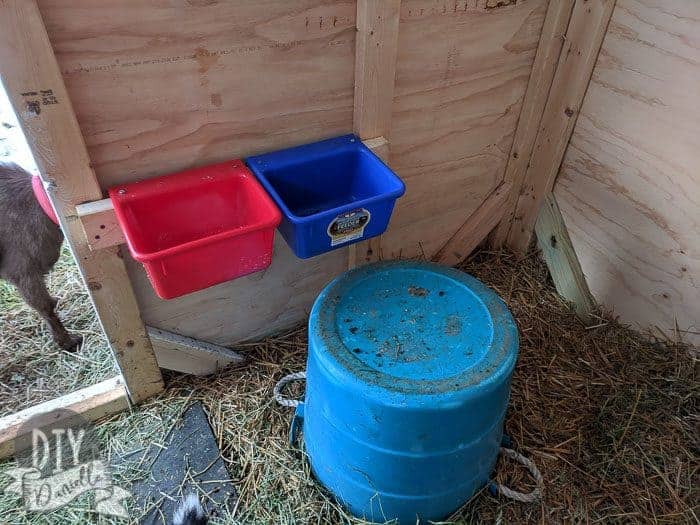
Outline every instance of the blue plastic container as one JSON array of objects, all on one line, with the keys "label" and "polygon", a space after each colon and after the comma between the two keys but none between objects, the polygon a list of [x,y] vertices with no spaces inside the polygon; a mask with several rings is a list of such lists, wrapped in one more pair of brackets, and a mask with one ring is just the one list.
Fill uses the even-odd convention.
[{"label": "blue plastic container", "polygon": [[405,187],[402,181],[354,135],[351,134],[310,144],[247,158],[246,162],[281,210],[283,216],[279,231],[299,258],[308,258],[343,246],[379,235],[386,230],[396,199],[404,193]]},{"label": "blue plastic container", "polygon": [[512,375],[517,356],[518,338],[515,322],[502,300],[481,282],[455,269],[417,262],[393,262],[370,265],[346,273],[329,284],[314,303],[309,323],[309,349],[305,401],[297,408],[292,433],[303,423],[303,440],[315,476],[352,514],[377,523],[397,518],[402,525],[444,519],[466,502],[489,478],[499,452]]}]

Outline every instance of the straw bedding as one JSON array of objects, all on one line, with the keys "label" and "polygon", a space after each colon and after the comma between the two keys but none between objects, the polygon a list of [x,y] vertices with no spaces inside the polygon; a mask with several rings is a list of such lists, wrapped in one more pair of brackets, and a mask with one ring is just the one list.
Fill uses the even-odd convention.
[{"label": "straw bedding", "polygon": [[[461,267],[490,285],[506,300],[519,325],[522,346],[514,378],[506,428],[519,450],[536,461],[547,483],[541,503],[528,505],[491,497],[486,490],[479,493],[450,519],[455,523],[595,522],[696,523],[700,514],[698,416],[699,383],[697,354],[681,343],[650,339],[616,322],[611,316],[602,312],[596,326],[586,329],[554,292],[545,267],[534,252],[522,260],[511,253],[479,251]],[[274,383],[284,374],[304,368],[306,341],[305,327],[238,348],[252,359],[250,365],[225,371],[212,378],[194,378],[170,373],[166,392],[132,411],[100,424],[105,453],[110,456],[161,440],[183,409],[194,399],[203,401],[221,450],[240,492],[236,507],[214,519],[214,523],[267,524],[308,523],[340,523],[350,519],[314,482],[304,462],[289,451],[286,439],[291,410],[277,406],[271,399]],[[107,523],[111,521],[93,514],[86,499],[54,513],[51,520],[30,516],[17,509],[17,501],[0,495],[0,513],[14,523]],[[514,463],[498,461],[496,479],[522,491],[533,487],[527,473]],[[125,482],[146,472],[122,472],[119,479]],[[135,517],[143,510],[132,509]]]}]

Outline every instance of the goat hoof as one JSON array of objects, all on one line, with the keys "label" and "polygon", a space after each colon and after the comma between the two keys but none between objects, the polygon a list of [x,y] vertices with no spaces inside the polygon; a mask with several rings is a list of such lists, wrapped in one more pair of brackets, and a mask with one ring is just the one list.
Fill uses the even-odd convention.
[{"label": "goat hoof", "polygon": [[67,340],[60,343],[60,346],[65,350],[69,352],[75,352],[79,349],[83,342],[83,336],[76,334],[70,334]]}]

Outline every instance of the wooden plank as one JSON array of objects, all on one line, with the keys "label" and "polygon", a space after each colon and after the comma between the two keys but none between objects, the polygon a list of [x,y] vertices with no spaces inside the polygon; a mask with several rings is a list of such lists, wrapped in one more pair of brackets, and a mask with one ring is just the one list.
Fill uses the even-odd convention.
[{"label": "wooden plank", "polygon": [[[381,259],[381,234],[380,236],[361,242],[353,244],[348,247],[348,268],[351,269],[361,264],[367,264]],[[377,137],[372,139],[363,140],[364,144],[386,163],[388,163],[389,153],[389,144],[386,138],[382,137]]]},{"label": "wooden plank", "polygon": [[109,198],[100,200],[76,205],[76,213],[81,222],[90,250],[96,250],[103,249],[111,246],[115,246],[126,243],[123,232],[117,220],[111,200]]},{"label": "wooden plank", "polygon": [[347,270],[347,251],[341,249],[308,259],[300,259],[295,256],[280,234],[275,234],[272,264],[265,270],[191,294],[165,301],[156,296],[141,265],[128,256],[126,260],[130,275],[134,284],[145,323],[175,333],[224,346],[232,346],[238,342],[256,340],[272,333],[292,328],[307,317],[314,301],[325,285],[336,276]]},{"label": "wooden plank", "polygon": [[563,218],[553,194],[547,194],[538,217],[535,228],[538,246],[549,269],[551,277],[560,296],[572,304],[578,317],[586,324],[590,324],[593,319],[592,315],[597,310],[595,302],[590,292]]},{"label": "wooden plank", "polygon": [[374,138],[363,140],[363,142],[368,148],[384,162],[388,164],[389,156],[389,143],[387,139],[383,136],[379,136]]},{"label": "wooden plank", "polygon": [[399,28],[399,16],[401,0],[386,0],[379,2],[375,0],[357,0],[357,22],[353,128],[361,139],[368,139],[381,136],[387,136],[390,130]]},{"label": "wooden plank", "polygon": [[434,255],[432,261],[451,266],[459,264],[485,239],[501,219],[505,210],[504,205],[510,192],[510,183],[504,182],[472,213],[465,223],[441,249]]},{"label": "wooden plank", "polygon": [[[355,70],[353,129],[360,138],[374,140],[388,136],[391,126],[392,110],[399,28],[399,17],[401,0],[387,0],[380,2],[373,0],[357,0],[357,26]],[[348,249],[348,267],[352,268],[359,264],[367,263],[379,260],[381,253],[381,235],[372,239],[351,245]],[[383,143],[374,144],[373,150],[384,162],[389,163],[389,145],[385,138]]]},{"label": "wooden plank", "polygon": [[163,384],[151,345],[140,317],[136,301],[123,262],[115,248],[94,252],[90,251],[75,211],[76,204],[102,198],[78,124],[35,1],[5,0],[0,5],[0,73],[17,116],[30,145],[42,177],[48,183],[48,193],[56,211],[67,241],[72,249],[104,330],[133,400],[138,401],[162,390]]},{"label": "wooden plank", "polygon": [[246,363],[246,358],[232,350],[221,346],[187,337],[151,327],[147,327],[147,331],[152,342],[158,363],[161,368],[202,376],[213,374],[230,365],[240,365]]},{"label": "wooden plank", "polygon": [[505,172],[504,181],[511,183],[511,189],[506,202],[504,217],[490,238],[491,244],[497,248],[504,244],[509,233],[518,199],[533,150],[539,126],[549,94],[561,51],[565,40],[565,36],[575,0],[561,0],[559,1],[550,1],[544,23],[526,93]]},{"label": "wooden plank", "polygon": [[31,407],[11,415],[0,418],[0,458],[7,458],[15,453],[28,448],[31,444],[31,429],[51,424],[57,427],[63,422],[70,421],[72,416],[77,415],[88,421],[94,421],[106,416],[112,415],[129,409],[129,400],[126,389],[121,377],[115,377],[77,391]]},{"label": "wooden plank", "polygon": [[516,209],[508,238],[508,245],[523,253],[529,246],[536,219],[545,195],[551,192],[590,80],[616,0],[576,0],[566,34],[564,47],[561,52],[530,162],[525,175],[525,180],[518,197]]},{"label": "wooden plank", "polygon": [[622,321],[642,330],[652,329],[654,333],[700,345],[700,127],[700,104],[696,101],[700,84],[700,3],[694,0],[646,1],[618,0],[594,73],[556,183],[554,191],[591,291],[598,302],[614,312]]}]

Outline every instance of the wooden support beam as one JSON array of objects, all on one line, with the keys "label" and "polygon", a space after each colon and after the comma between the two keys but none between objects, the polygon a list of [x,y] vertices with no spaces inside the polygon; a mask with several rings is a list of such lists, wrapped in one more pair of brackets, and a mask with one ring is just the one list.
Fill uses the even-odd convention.
[{"label": "wooden support beam", "polygon": [[589,289],[562,216],[554,195],[550,193],[545,198],[536,223],[535,230],[538,244],[549,270],[558,293],[566,300],[572,303],[579,318],[586,324],[590,324],[593,319],[593,315],[597,308],[595,301]]},{"label": "wooden support beam", "polygon": [[151,339],[159,366],[166,369],[202,376],[213,374],[227,366],[244,364],[247,360],[244,356],[228,348],[147,326],[147,331]]},{"label": "wooden support beam", "polygon": [[76,213],[82,224],[87,240],[89,246],[91,250],[97,250],[126,243],[123,232],[117,220],[112,203],[111,199],[107,198],[101,200],[80,204],[76,206]]},{"label": "wooden support beam", "polygon": [[588,86],[615,4],[615,0],[576,0],[573,9],[547,102],[540,124],[533,151],[522,186],[519,191],[517,205],[508,237],[508,245],[523,253],[529,245],[539,210],[546,194],[551,192]]},{"label": "wooden support beam", "polygon": [[97,384],[34,406],[11,415],[0,418],[0,458],[6,458],[29,447],[31,443],[31,436],[32,428],[43,427],[47,425],[53,425],[57,428],[61,423],[68,424],[76,414],[85,420],[92,421],[127,410],[129,406],[129,400],[126,389],[121,377],[116,377],[101,382]]},{"label": "wooden support beam", "polygon": [[[379,260],[380,254],[380,242],[381,236],[353,244],[348,247],[348,268],[351,269],[359,265]],[[363,140],[363,143],[379,157],[383,162],[388,163],[389,149],[389,143],[385,137],[378,137],[371,139]]]},{"label": "wooden support beam", "polygon": [[[357,27],[355,64],[354,108],[353,121],[354,131],[363,140],[389,136],[392,112],[397,54],[400,11],[401,0],[358,0],[356,22]],[[352,268],[359,264],[379,260],[381,253],[381,236],[352,245],[348,248],[348,267]],[[385,139],[385,144],[373,147],[367,144],[385,163],[389,164],[389,145]]]},{"label": "wooden support beam", "polygon": [[357,23],[355,66],[354,107],[353,123],[355,132],[363,139],[387,135],[390,130],[398,41],[400,6],[400,0],[357,0]]},{"label": "wooden support beam", "polygon": [[3,0],[0,4],[0,74],[38,166],[68,243],[72,250],[120,369],[132,400],[139,401],[162,390],[163,382],[122,258],[115,247],[95,252],[91,251],[76,212],[76,204],[102,199],[102,193],[91,166],[86,147],[37,5],[35,0]]},{"label": "wooden support beam", "polygon": [[459,264],[485,239],[501,219],[505,210],[504,206],[511,189],[511,185],[504,182],[492,192],[478,208],[472,213],[464,224],[432,258],[433,262],[453,266]]},{"label": "wooden support beam", "polygon": [[514,216],[515,210],[536,139],[539,125],[543,114],[564,42],[572,11],[574,0],[549,1],[549,3],[520,115],[504,176],[504,181],[511,184],[507,200],[504,204],[505,212],[503,218],[490,237],[490,244],[498,249],[506,242]]}]

